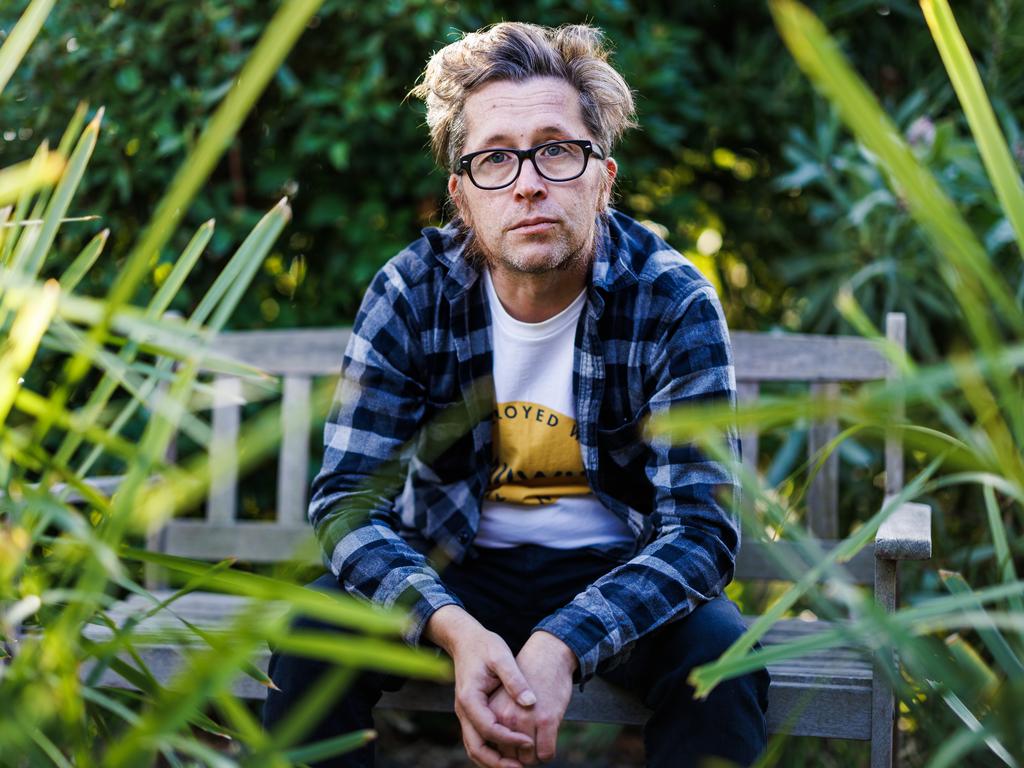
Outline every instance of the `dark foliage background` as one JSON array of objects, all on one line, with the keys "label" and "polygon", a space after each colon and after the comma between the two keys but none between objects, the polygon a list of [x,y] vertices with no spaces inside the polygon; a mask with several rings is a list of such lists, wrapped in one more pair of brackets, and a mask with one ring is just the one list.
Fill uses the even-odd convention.
[{"label": "dark foliage background", "polygon": [[[892,272],[868,278],[858,289],[877,321],[890,305],[911,311],[911,336],[928,357],[947,347],[956,325],[936,283],[918,300],[899,286],[921,288],[911,262],[919,241],[869,233],[872,213],[892,213],[872,193],[882,186],[856,148],[838,132],[828,110],[795,70],[761,3],[701,1],[678,5],[618,0],[516,3],[400,0],[363,4],[328,0],[247,122],[239,138],[187,218],[191,227],[215,216],[218,229],[198,280],[179,299],[191,301],[259,214],[283,194],[292,198],[296,219],[234,319],[237,328],[333,325],[348,322],[373,271],[428,224],[444,219],[444,175],[430,163],[420,103],[404,98],[431,52],[464,31],[508,17],[553,24],[588,21],[603,27],[616,49],[615,61],[637,92],[641,126],[615,152],[621,165],[618,206],[661,227],[680,250],[693,250],[701,232],[710,228],[723,235],[721,250],[701,263],[717,273],[732,326],[840,330],[832,300],[840,282],[885,254],[892,259]],[[100,222],[76,225],[80,236],[60,243],[68,258],[101,226],[112,227],[111,262],[92,277],[99,292],[227,87],[275,6],[264,2],[59,3],[0,103],[0,164],[26,158],[43,136],[56,143],[79,98],[106,108],[105,130],[75,212],[100,214]],[[964,133],[960,126],[941,123],[952,96],[915,3],[835,0],[815,4],[862,72],[893,109],[902,108],[902,126],[924,117],[953,141]],[[966,35],[979,51],[989,87],[1007,104],[1020,104],[1023,41],[1008,3],[974,1],[957,4]],[[959,199],[985,213],[974,150],[936,152],[938,163],[969,165]],[[151,286],[165,277],[171,252],[154,258]],[[17,3],[0,8],[0,28],[9,29],[20,9]],[[182,247],[191,232],[182,228],[175,246]]]}]

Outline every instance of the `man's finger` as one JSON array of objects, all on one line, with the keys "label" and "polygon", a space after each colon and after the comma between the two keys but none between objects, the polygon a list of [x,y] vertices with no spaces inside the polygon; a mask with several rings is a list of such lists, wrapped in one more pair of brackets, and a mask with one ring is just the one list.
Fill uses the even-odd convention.
[{"label": "man's finger", "polygon": [[493,669],[499,678],[502,685],[509,694],[521,707],[532,707],[537,701],[536,696],[530,687],[525,677],[510,652],[506,655],[494,661]]},{"label": "man's finger", "polygon": [[551,760],[555,757],[556,751],[557,735],[560,723],[559,721],[554,719],[541,717],[536,724],[536,731],[535,735],[536,743],[536,755],[539,760],[546,762]]},{"label": "man's finger", "polygon": [[537,756],[535,750],[531,747],[521,747],[516,750],[516,757],[522,764],[528,766],[537,764]]},{"label": "man's finger", "polygon": [[529,736],[511,729],[498,722],[495,714],[487,705],[486,695],[478,691],[478,695],[464,696],[461,701],[462,714],[470,722],[477,733],[489,742],[516,748],[523,746],[533,747],[533,740]]},{"label": "man's finger", "polygon": [[486,743],[483,738],[473,727],[469,722],[463,721],[462,726],[463,740],[467,755],[473,763],[484,768],[522,768],[522,764],[514,758],[504,757]]}]

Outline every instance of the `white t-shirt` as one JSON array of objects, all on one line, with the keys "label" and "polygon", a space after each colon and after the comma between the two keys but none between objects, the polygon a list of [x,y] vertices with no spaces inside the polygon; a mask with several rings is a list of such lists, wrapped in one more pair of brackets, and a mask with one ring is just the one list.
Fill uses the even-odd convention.
[{"label": "white t-shirt", "polygon": [[526,323],[514,319],[501,304],[487,269],[483,272],[492,319],[493,373],[497,406],[492,416],[494,453],[490,484],[484,499],[476,545],[489,548],[505,548],[528,543],[563,549],[632,541],[627,525],[601,504],[588,486],[578,440],[572,374],[576,326],[586,301],[585,289],[565,310],[541,323]]}]

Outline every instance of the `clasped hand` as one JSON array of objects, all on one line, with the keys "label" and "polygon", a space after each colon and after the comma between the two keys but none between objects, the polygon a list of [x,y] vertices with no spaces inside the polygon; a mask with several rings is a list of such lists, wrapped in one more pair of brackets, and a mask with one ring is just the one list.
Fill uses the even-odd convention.
[{"label": "clasped hand", "polygon": [[487,630],[460,607],[447,606],[436,612],[427,626],[428,636],[446,650],[453,659],[455,675],[455,711],[460,721],[465,749],[473,763],[484,768],[518,768],[554,758],[558,729],[571,697],[572,675],[576,665],[575,655],[561,640],[546,632],[535,632],[515,658],[501,636]]},{"label": "clasped hand", "polygon": [[571,697],[572,674],[576,664],[575,656],[561,640],[545,632],[535,632],[516,657],[516,663],[536,696],[537,704],[527,707],[517,702],[504,687],[498,688],[489,698],[488,705],[500,724],[531,739],[531,745],[496,744],[501,757],[508,759],[516,758],[524,766],[552,760],[555,756],[558,731]]}]

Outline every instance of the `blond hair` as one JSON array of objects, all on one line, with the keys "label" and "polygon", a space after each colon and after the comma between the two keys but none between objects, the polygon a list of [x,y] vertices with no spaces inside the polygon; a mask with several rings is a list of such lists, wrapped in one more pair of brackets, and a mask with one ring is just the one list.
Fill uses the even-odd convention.
[{"label": "blond hair", "polygon": [[578,91],[584,123],[606,155],[627,128],[636,126],[633,95],[624,79],[608,62],[609,53],[600,30],[589,25],[569,25],[553,28],[518,22],[503,22],[472,33],[434,53],[427,64],[420,81],[409,94],[425,101],[432,148],[439,165],[449,171],[455,168],[465,142],[467,130],[464,108],[468,95],[485,84],[496,81],[521,81],[534,77],[554,77],[564,80]]}]

